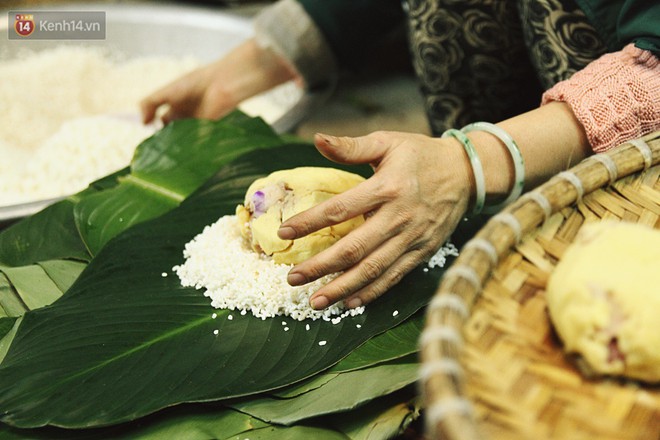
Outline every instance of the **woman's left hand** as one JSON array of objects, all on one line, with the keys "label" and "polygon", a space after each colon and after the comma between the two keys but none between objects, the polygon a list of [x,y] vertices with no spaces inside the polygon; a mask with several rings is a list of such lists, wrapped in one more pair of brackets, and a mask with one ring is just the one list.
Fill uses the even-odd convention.
[{"label": "woman's left hand", "polygon": [[459,143],[452,139],[437,139],[422,135],[397,132],[377,132],[363,137],[353,138],[316,135],[315,145],[323,155],[336,162],[351,164],[369,163],[375,171],[374,175],[359,185],[285,221],[277,233],[283,239],[294,239],[360,215],[365,215],[365,223],[345,236],[331,247],[293,268],[288,275],[289,285],[302,285],[328,274],[343,271],[341,275],[317,291],[310,300],[313,309],[321,309],[343,299],[347,307],[353,308],[370,302],[385,292],[415,267],[432,256],[447,239],[466,212],[471,193],[471,171],[469,162]]}]

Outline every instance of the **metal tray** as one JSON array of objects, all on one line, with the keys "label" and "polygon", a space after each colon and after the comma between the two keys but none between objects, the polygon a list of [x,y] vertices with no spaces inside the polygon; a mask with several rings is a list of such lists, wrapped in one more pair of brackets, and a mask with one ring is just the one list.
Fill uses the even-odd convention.
[{"label": "metal tray", "polygon": [[[22,50],[43,50],[64,45],[69,45],[110,48],[130,57],[161,55],[166,56],[192,56],[203,62],[209,62],[220,57],[252,35],[252,21],[250,17],[240,13],[240,8],[215,8],[168,3],[88,4],[68,4],[29,9],[38,10],[106,11],[106,40],[55,41],[51,40],[7,40],[9,20],[0,20],[0,60],[15,58]],[[328,96],[327,92],[310,94],[288,84],[283,86],[287,95],[285,100],[281,89],[261,96],[282,111],[277,115],[270,113],[266,120],[279,134],[289,131],[297,124],[317,105]],[[14,206],[0,206],[0,225],[35,213],[57,200],[40,200]],[[3,10],[0,14],[6,18],[8,11]]]}]

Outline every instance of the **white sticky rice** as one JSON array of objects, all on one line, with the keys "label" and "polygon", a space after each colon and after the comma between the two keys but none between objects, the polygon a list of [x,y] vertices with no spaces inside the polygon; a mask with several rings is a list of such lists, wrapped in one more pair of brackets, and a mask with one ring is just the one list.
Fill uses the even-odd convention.
[{"label": "white sticky rice", "polygon": [[433,268],[437,267],[441,268],[445,266],[446,262],[448,256],[458,256],[459,252],[455,245],[449,241],[447,241],[429,260],[427,263],[427,268],[425,268],[425,272],[429,268]]},{"label": "white sticky rice", "polygon": [[153,133],[156,127],[144,127],[140,120],[138,104],[143,97],[199,65],[193,58],[153,56],[130,59],[116,52],[100,48],[72,46],[61,46],[41,51],[23,51],[10,58],[0,54],[0,155],[0,207],[70,195],[84,189],[92,181],[128,165],[138,144]]},{"label": "white sticky rice", "polygon": [[[271,257],[253,251],[240,233],[238,217],[234,216],[223,216],[215,223],[205,227],[203,231],[185,246],[183,254],[186,262],[173,268],[183,286],[205,289],[204,295],[210,298],[212,306],[219,309],[237,310],[244,314],[249,311],[256,317],[263,319],[279,316],[287,316],[300,321],[306,319],[331,321],[334,325],[344,317],[358,315],[364,313],[364,307],[346,309],[341,301],[323,310],[313,310],[309,304],[309,297],[324,285],[336,278],[339,274],[329,275],[306,285],[293,287],[286,282],[287,275],[293,266],[274,263]],[[448,255],[459,255],[456,247],[448,242],[431,258],[425,271],[434,267],[443,267]]]},{"label": "white sticky rice", "polygon": [[106,116],[93,116],[67,121],[37,149],[30,153],[24,152],[10,146],[3,146],[0,138],[0,157],[9,157],[6,161],[0,159],[0,206],[24,203],[29,201],[50,199],[76,193],[86,188],[88,184],[102,176],[127,166],[131,159],[136,145],[153,133],[153,129],[134,122]]},{"label": "white sticky rice", "polygon": [[[11,58],[0,52],[0,189],[0,207],[66,196],[84,189],[92,181],[127,166],[137,145],[155,131],[160,125],[143,126],[139,112],[140,99],[202,64],[195,57],[145,56],[131,58],[111,49],[66,45],[40,51],[21,51]],[[281,116],[283,109],[292,107],[302,92],[292,83],[286,83],[267,95],[256,96],[242,103],[239,108],[249,114],[262,116],[269,123]]]},{"label": "white sticky rice", "polygon": [[363,313],[364,307],[345,309],[342,303],[335,304],[323,310],[313,310],[309,304],[309,297],[324,285],[336,278],[337,274],[327,276],[303,286],[292,287],[286,282],[287,275],[293,266],[273,263],[272,258],[253,251],[240,234],[237,216],[224,216],[215,223],[204,228],[203,232],[186,244],[184,252],[185,262],[173,268],[183,286],[205,289],[204,295],[211,299],[211,305],[216,308],[251,312],[256,317],[264,319],[279,316],[288,316],[296,320],[310,319],[314,320],[321,319],[335,323],[345,316],[355,316]]}]

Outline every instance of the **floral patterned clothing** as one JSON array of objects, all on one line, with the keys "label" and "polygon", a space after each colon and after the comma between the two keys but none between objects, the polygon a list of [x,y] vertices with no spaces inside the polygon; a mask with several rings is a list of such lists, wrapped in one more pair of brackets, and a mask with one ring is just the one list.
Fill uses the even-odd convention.
[{"label": "floral patterned clothing", "polygon": [[[400,23],[405,23],[413,66],[418,77],[430,125],[434,134],[475,121],[497,122],[537,107],[545,90],[544,102],[559,100],[569,102],[580,122],[584,125],[593,149],[598,152],[629,136],[639,136],[660,128],[659,76],[653,65],[625,55],[621,49],[633,40],[640,57],[655,60],[660,52],[660,5],[648,7],[642,0],[362,0],[281,0],[257,18],[257,35],[262,43],[283,54],[301,74],[309,88],[331,86],[335,81],[340,66],[355,67],[375,43],[380,41]],[[588,97],[601,100],[584,100],[586,89],[597,90],[593,83],[584,79],[600,77],[597,69],[609,68],[608,78],[619,78],[605,94],[591,93]],[[632,106],[622,105],[617,113],[600,111],[608,94],[642,97]],[[608,52],[617,54],[606,63],[596,62]],[[282,27],[282,22],[295,23],[292,27]],[[632,80],[635,87],[625,87]]]},{"label": "floral patterned clothing", "polygon": [[506,1],[408,0],[404,9],[408,15],[409,31],[414,66],[420,82],[433,132],[439,134],[451,127],[462,126],[477,120],[496,122],[537,107],[542,91],[567,78],[604,53],[606,49],[593,28],[587,24],[583,13],[569,0],[528,0]]}]

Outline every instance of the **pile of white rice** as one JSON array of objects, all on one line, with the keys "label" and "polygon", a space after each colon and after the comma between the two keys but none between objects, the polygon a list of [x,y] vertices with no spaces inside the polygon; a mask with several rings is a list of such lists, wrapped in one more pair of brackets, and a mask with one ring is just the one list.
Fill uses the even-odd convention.
[{"label": "pile of white rice", "polygon": [[[274,264],[271,257],[253,251],[240,233],[239,221],[236,216],[223,216],[215,223],[205,227],[203,231],[185,246],[183,254],[186,262],[173,268],[183,286],[205,289],[204,295],[210,298],[212,307],[222,309],[237,310],[243,315],[250,311],[255,317],[263,319],[279,316],[287,316],[297,320],[309,319],[331,321],[334,325],[347,316],[355,316],[363,313],[364,307],[345,309],[341,301],[323,310],[313,310],[309,304],[309,297],[320,288],[335,278],[338,274],[329,275],[306,285],[293,287],[286,282],[287,275],[293,265]],[[429,262],[426,270],[435,267],[443,267],[447,256],[459,254],[456,248],[452,243],[446,243]]]},{"label": "pile of white rice", "polygon": [[151,134],[153,130],[140,124],[102,116],[78,118],[66,122],[38,148],[28,156],[16,148],[6,147],[13,157],[10,161],[0,163],[0,205],[13,205],[35,200],[50,199],[79,192],[96,179],[124,167],[130,162],[136,145]]},{"label": "pile of white rice", "polygon": [[[26,51],[10,59],[1,53],[0,75],[0,207],[70,195],[84,189],[90,182],[129,165],[135,146],[154,132],[157,126],[143,127],[138,103],[151,93],[199,66],[200,62],[192,57],[174,57],[156,56],[129,58],[105,48],[64,45],[40,52]],[[253,116],[262,116],[269,124],[276,120],[300,98],[302,91],[291,82],[241,103],[240,109]]]},{"label": "pile of white rice", "polygon": [[83,189],[92,181],[128,165],[136,145],[155,131],[153,127],[143,127],[140,121],[138,103],[148,94],[197,66],[198,62],[191,58],[149,57],[126,59],[115,53],[99,48],[62,46],[54,49],[37,52],[25,52],[10,60],[3,60],[0,66],[0,173],[0,206],[8,205],[68,195]]},{"label": "pile of white rice", "polygon": [[286,280],[292,265],[275,264],[269,256],[252,251],[240,233],[238,217],[234,216],[223,216],[215,223],[207,227],[190,242],[186,244],[184,252],[185,263],[173,268],[183,286],[205,289],[204,295],[211,299],[211,305],[216,308],[251,312],[256,317],[263,319],[279,316],[288,316],[296,320],[313,319],[321,319],[335,323],[345,316],[354,316],[363,313],[364,307],[345,309],[342,303],[335,304],[323,310],[313,310],[309,304],[309,297],[321,287],[333,279],[338,275],[330,275],[303,286],[290,286]]}]

